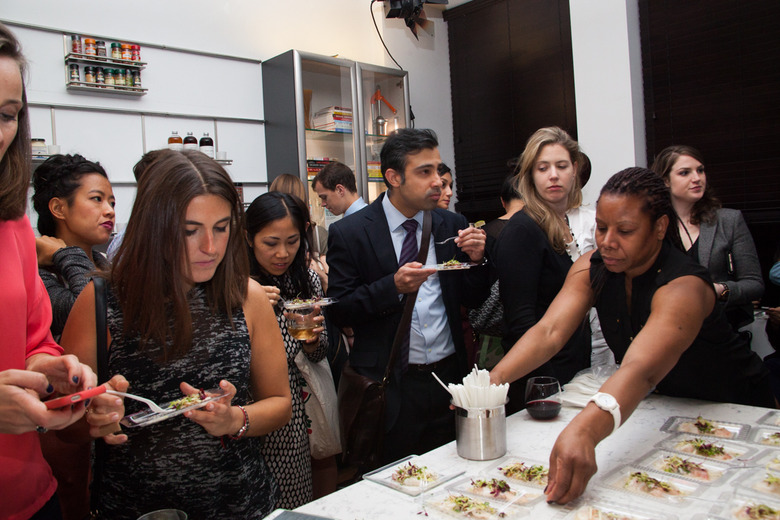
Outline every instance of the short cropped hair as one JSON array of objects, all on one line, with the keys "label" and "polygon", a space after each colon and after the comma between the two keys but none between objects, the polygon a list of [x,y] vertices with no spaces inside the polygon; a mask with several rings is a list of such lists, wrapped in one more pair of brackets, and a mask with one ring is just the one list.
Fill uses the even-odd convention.
[{"label": "short cropped hair", "polygon": [[347,166],[339,161],[335,161],[328,164],[320,170],[312,180],[312,187],[314,187],[319,183],[326,189],[331,190],[335,190],[336,186],[340,184],[350,192],[354,194],[357,192],[356,182],[354,172]]},{"label": "short cropped hair", "polygon": [[386,177],[386,170],[392,169],[399,173],[401,178],[401,182],[405,182],[405,171],[408,155],[415,154],[427,149],[434,149],[438,147],[438,140],[434,131],[429,129],[420,129],[404,128],[395,131],[390,134],[383,147],[380,153],[381,171],[386,185],[389,189],[391,186]]}]

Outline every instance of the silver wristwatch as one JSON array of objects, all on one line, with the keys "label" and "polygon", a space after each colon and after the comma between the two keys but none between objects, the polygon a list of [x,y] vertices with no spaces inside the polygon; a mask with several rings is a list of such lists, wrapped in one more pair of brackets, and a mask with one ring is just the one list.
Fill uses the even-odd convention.
[{"label": "silver wristwatch", "polygon": [[621,416],[619,403],[617,401],[612,395],[598,391],[588,402],[594,402],[600,409],[608,412],[613,416],[614,422],[614,426],[612,433],[618,429],[621,423]]}]

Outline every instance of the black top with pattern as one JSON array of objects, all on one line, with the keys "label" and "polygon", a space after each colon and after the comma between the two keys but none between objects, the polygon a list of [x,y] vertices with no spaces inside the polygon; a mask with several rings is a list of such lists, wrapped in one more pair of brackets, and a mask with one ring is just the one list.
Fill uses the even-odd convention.
[{"label": "black top with pattern", "polygon": [[[657,392],[665,395],[703,399],[714,401],[773,407],[774,402],[768,384],[767,372],[758,356],[752,351],[746,338],[733,332],[720,307],[716,305],[712,313],[706,318],[698,335],[676,364],[657,386]],[[611,273],[604,268],[605,280],[595,302],[605,339],[615,355],[616,362],[620,364],[634,337],[640,332],[650,315],[653,296],[659,288],[682,276],[696,276],[711,284],[711,279],[706,269],[696,263],[683,252],[664,241],[658,257],[650,269],[632,280],[631,311],[628,307],[624,273]],[[591,280],[604,264],[598,250],[591,257]]]},{"label": "black top with pattern", "polygon": [[[237,441],[226,441],[224,448],[219,438],[209,434],[199,425],[180,415],[153,425],[124,429],[130,438],[124,445],[108,446],[103,482],[105,490],[100,495],[100,509],[103,517],[113,519],[135,519],[145,513],[165,508],[175,508],[186,512],[191,520],[263,518],[272,511],[278,494],[277,487],[260,453],[261,437],[246,437]],[[108,325],[112,340],[109,355],[110,374],[123,374],[130,383],[129,392],[152,399],[159,404],[182,397],[179,385],[182,381],[203,389],[216,388],[223,378],[237,387],[233,405],[251,403],[250,376],[251,344],[243,309],[233,312],[233,328],[226,314],[211,314],[203,286],[196,286],[190,293],[194,340],[191,350],[181,358],[162,363],[156,361],[148,354],[139,350],[139,338],[124,336],[122,312],[113,294],[108,295]],[[128,414],[145,409],[145,405],[126,398],[125,405]]]}]

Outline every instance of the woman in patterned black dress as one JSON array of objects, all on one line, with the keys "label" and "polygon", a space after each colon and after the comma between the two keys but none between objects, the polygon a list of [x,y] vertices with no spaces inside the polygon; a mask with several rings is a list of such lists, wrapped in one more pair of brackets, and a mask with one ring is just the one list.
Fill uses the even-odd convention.
[{"label": "woman in patterned black dress", "polygon": [[301,348],[311,361],[318,362],[326,356],[327,338],[319,308],[315,309],[318,326],[314,330],[318,337],[303,341],[294,339],[288,332],[280,299],[323,297],[323,293],[319,278],[315,272],[307,267],[306,252],[306,226],[309,221],[309,214],[304,202],[292,195],[280,192],[269,192],[255,199],[248,209],[246,223],[249,244],[250,274],[262,284],[274,306],[278,323],[283,335],[287,354],[288,372],[293,408],[292,419],[288,425],[268,435],[262,451],[281,489],[281,498],[277,506],[292,509],[312,500],[312,472],[308,432],[308,419],[305,412],[302,394],[305,382],[294,360]]},{"label": "woman in patterned black dress", "polygon": [[[176,508],[187,512],[190,519],[264,518],[274,507],[279,492],[259,450],[260,437],[282,426],[290,419],[291,401],[284,370],[285,363],[281,336],[276,330],[273,312],[263,289],[248,277],[248,266],[241,233],[242,207],[232,181],[222,167],[201,153],[165,151],[150,165],[139,187],[128,228],[109,275],[108,318],[110,372],[126,375],[131,391],[161,403],[217,386],[228,395],[203,407],[152,425],[127,429],[127,442],[108,447],[98,505],[102,518],[131,519],[161,508]],[[90,283],[76,301],[62,337],[63,346],[95,369],[96,361],[94,286]],[[146,408],[130,400],[125,403],[129,414]]]}]

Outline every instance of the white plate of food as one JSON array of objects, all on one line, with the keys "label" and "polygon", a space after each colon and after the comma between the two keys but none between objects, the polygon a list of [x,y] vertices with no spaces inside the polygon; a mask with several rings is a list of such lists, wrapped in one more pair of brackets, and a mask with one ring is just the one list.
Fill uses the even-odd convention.
[{"label": "white plate of food", "polygon": [[614,489],[626,492],[644,498],[649,498],[682,505],[686,498],[700,494],[703,488],[701,484],[665,473],[654,471],[634,465],[627,465],[610,472],[603,480],[601,485]]},{"label": "white plate of food", "polygon": [[464,473],[464,471],[451,470],[449,471],[438,468],[434,465],[430,464],[417,455],[411,455],[400,460],[363,475],[364,479],[378,483],[412,496],[416,496],[428,491]]},{"label": "white plate of food", "polygon": [[735,471],[735,467],[722,462],[663,450],[655,450],[636,460],[636,465],[688,479],[707,484],[723,484]]},{"label": "white plate of food", "polygon": [[780,448],[780,429],[770,428],[765,428],[755,428],[751,433],[749,440],[754,443],[766,446]]},{"label": "white plate of food", "polygon": [[465,494],[478,498],[518,505],[526,505],[539,501],[544,495],[541,489],[535,489],[525,486],[518,486],[506,479],[481,475],[473,475],[462,479],[460,479],[447,487],[448,491],[454,494]]},{"label": "white plate of food", "polygon": [[446,262],[437,264],[429,264],[421,266],[424,269],[434,269],[438,271],[443,271],[464,270],[481,264],[477,264],[469,262],[461,262],[453,259]]},{"label": "white plate of food", "polygon": [[125,416],[119,423],[129,428],[151,425],[180,415],[190,410],[194,410],[205,406],[209,403],[224,398],[227,394],[222,388],[214,388],[190,395],[168,402],[157,405],[165,411],[161,412],[156,412],[148,408],[138,412]]},{"label": "white plate of food", "polygon": [[664,425],[661,427],[661,431],[665,431],[670,433],[677,432],[687,433],[695,435],[702,435],[732,440],[737,440],[744,439],[751,427],[745,424],[726,421],[715,420],[701,416],[695,417],[689,417],[673,416],[668,418]]},{"label": "white plate of food", "polygon": [[509,503],[492,500],[455,492],[435,493],[424,501],[424,515],[447,518],[459,518],[471,520],[510,520],[528,515],[530,510]]},{"label": "white plate of food", "polygon": [[743,443],[706,437],[701,437],[694,435],[678,433],[670,436],[656,445],[657,447],[686,455],[693,455],[730,464],[744,465],[744,461],[748,460],[757,454],[758,450],[754,447]]}]

